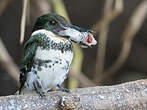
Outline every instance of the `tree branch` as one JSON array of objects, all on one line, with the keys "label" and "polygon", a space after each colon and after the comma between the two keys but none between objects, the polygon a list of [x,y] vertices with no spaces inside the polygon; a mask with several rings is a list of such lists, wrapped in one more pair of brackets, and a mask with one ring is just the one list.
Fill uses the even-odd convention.
[{"label": "tree branch", "polygon": [[72,91],[70,93],[66,93],[58,91],[48,93],[46,97],[47,98],[41,98],[40,99],[38,95],[33,95],[29,94],[25,95],[16,95],[6,96],[0,97],[0,105],[1,109],[5,109],[9,110],[10,109],[24,109],[29,110],[33,109],[38,110],[44,109],[42,110],[57,110],[61,109],[66,110],[68,109],[73,110],[97,110],[101,109],[106,110],[104,109],[111,110],[109,109],[118,110],[129,110],[138,109],[145,110],[147,107],[147,80],[140,80],[138,81],[130,82],[118,85],[110,86],[101,86],[86,88],[70,90]]}]

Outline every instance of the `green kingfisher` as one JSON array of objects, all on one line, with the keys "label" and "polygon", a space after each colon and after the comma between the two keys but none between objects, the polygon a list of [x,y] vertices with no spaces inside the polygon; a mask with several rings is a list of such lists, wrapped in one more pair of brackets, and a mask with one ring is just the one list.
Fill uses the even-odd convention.
[{"label": "green kingfisher", "polygon": [[97,42],[93,36],[93,32],[92,30],[88,30],[74,25],[69,24],[65,18],[57,14],[53,13],[49,13],[41,16],[37,19],[32,31],[31,37],[30,38],[24,45],[24,53],[22,59],[22,63],[20,71],[20,83],[19,94],[22,94],[24,90],[25,91],[34,91],[42,97],[46,95],[43,95],[51,89],[57,87],[62,91],[67,92],[69,92],[69,90],[61,86],[63,82],[67,77],[68,71],[73,58],[73,47],[72,42],[74,42],[81,45],[85,47],[90,47],[97,44]]}]

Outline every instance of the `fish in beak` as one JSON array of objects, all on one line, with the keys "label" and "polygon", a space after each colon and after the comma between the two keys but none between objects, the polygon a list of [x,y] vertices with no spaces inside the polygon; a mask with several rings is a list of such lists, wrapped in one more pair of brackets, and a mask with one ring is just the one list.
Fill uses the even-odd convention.
[{"label": "fish in beak", "polygon": [[72,25],[68,25],[68,26],[65,27],[65,26],[59,29],[54,31],[54,32],[60,36],[65,37],[74,42],[81,45],[83,48],[91,47],[92,45],[96,45],[97,43],[97,42],[94,37],[93,34],[95,33],[91,30],[89,30],[76,26]]}]

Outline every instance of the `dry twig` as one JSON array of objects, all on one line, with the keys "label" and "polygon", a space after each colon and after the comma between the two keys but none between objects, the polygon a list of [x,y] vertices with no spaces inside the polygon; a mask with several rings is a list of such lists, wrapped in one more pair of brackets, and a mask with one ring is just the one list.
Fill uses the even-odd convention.
[{"label": "dry twig", "polygon": [[113,86],[103,86],[86,88],[70,90],[72,91],[70,93],[60,92],[62,91],[51,92],[47,94],[46,98],[39,98],[38,95],[28,94],[30,95],[19,95],[0,97],[0,108],[4,110],[16,109],[31,110],[60,110],[58,109],[67,110],[116,110],[142,110],[146,110],[147,108],[147,80],[139,80],[141,81],[136,81],[122,84]]},{"label": "dry twig", "polygon": [[17,66],[13,61],[11,57],[8,53],[7,50],[4,45],[1,39],[0,40],[0,62],[4,68],[10,75],[14,80],[15,81],[17,85],[19,85],[18,80],[18,78],[19,74],[18,76],[19,70]]},{"label": "dry twig", "polygon": [[97,49],[97,56],[96,69],[94,77],[95,82],[99,84],[102,79],[103,75],[101,74],[103,74],[104,66],[105,53],[107,40],[107,35],[110,22],[122,12],[123,8],[123,4],[122,0],[116,0],[115,2],[115,6],[113,10],[113,6],[112,8],[114,0],[106,0],[105,3],[104,10],[104,14],[102,20],[99,20],[101,21],[97,23],[96,26],[93,27],[93,30],[97,32],[100,31],[99,39],[98,42],[99,40],[99,45]]},{"label": "dry twig", "polygon": [[116,61],[109,69],[104,72],[106,74],[108,74],[104,77],[108,77],[117,71],[123,64],[126,60],[128,56],[132,45],[132,41],[135,36],[136,33],[138,32],[144,21],[147,16],[147,0],[144,0],[137,8],[131,17],[129,22],[125,29],[121,38],[122,38],[123,43],[121,51],[119,56]]},{"label": "dry twig", "polygon": [[[104,15],[101,20],[96,23],[97,24],[93,26],[92,29],[93,30],[96,32],[100,32],[98,31],[100,30],[102,25],[105,24],[107,24],[108,20],[110,22],[111,21],[119,15],[120,15],[120,14],[123,10],[123,0],[115,0],[115,1],[114,9],[109,9],[111,10],[106,9],[104,13],[105,13],[105,17]],[[108,7],[106,6],[111,4],[112,7],[112,3],[114,0],[105,0],[108,2],[104,5],[107,5],[104,7]],[[109,14],[107,11],[107,10],[111,12]]]},{"label": "dry twig", "polygon": [[70,70],[69,75],[72,77],[76,78],[76,80],[78,80],[80,87],[92,87],[96,86],[96,84],[90,80],[87,76],[84,76],[86,75],[81,72],[75,72],[74,70]]},{"label": "dry twig", "polygon": [[65,17],[68,21],[69,23],[70,21],[68,14],[66,10],[66,8],[64,4],[63,0],[51,0],[51,2],[54,8],[55,12]]},{"label": "dry twig", "polygon": [[23,8],[21,20],[21,24],[20,35],[20,44],[22,44],[24,40],[25,30],[26,18],[27,12],[27,8],[29,7],[27,7],[29,0],[23,0]]}]

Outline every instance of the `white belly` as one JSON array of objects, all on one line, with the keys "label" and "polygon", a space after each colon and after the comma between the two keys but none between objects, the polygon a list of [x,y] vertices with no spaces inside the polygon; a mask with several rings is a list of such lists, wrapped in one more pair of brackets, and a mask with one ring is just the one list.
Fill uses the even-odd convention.
[{"label": "white belly", "polygon": [[[64,80],[65,79],[66,79],[69,69],[70,65],[72,61],[73,56],[73,52],[69,51],[64,52],[62,53],[61,51],[53,50],[41,50],[40,46],[39,48],[38,46],[36,53],[35,59],[47,60],[51,60],[51,62],[47,63],[46,66],[42,66],[41,69],[41,71],[37,71],[37,75],[38,75],[42,83],[43,88],[46,90],[48,90],[49,89],[57,86],[57,84],[61,84]],[[36,68],[37,70],[37,67]]]},{"label": "white belly", "polygon": [[[66,68],[57,64],[53,64],[55,65],[49,68],[42,67],[42,71],[38,71],[37,75],[38,75],[42,83],[43,88],[46,90],[51,89],[49,88],[53,88],[57,86],[57,84],[62,84],[62,82],[66,79],[69,69],[69,67]],[[66,65],[67,64],[63,65],[66,66]],[[50,65],[49,63],[48,65]]]}]

